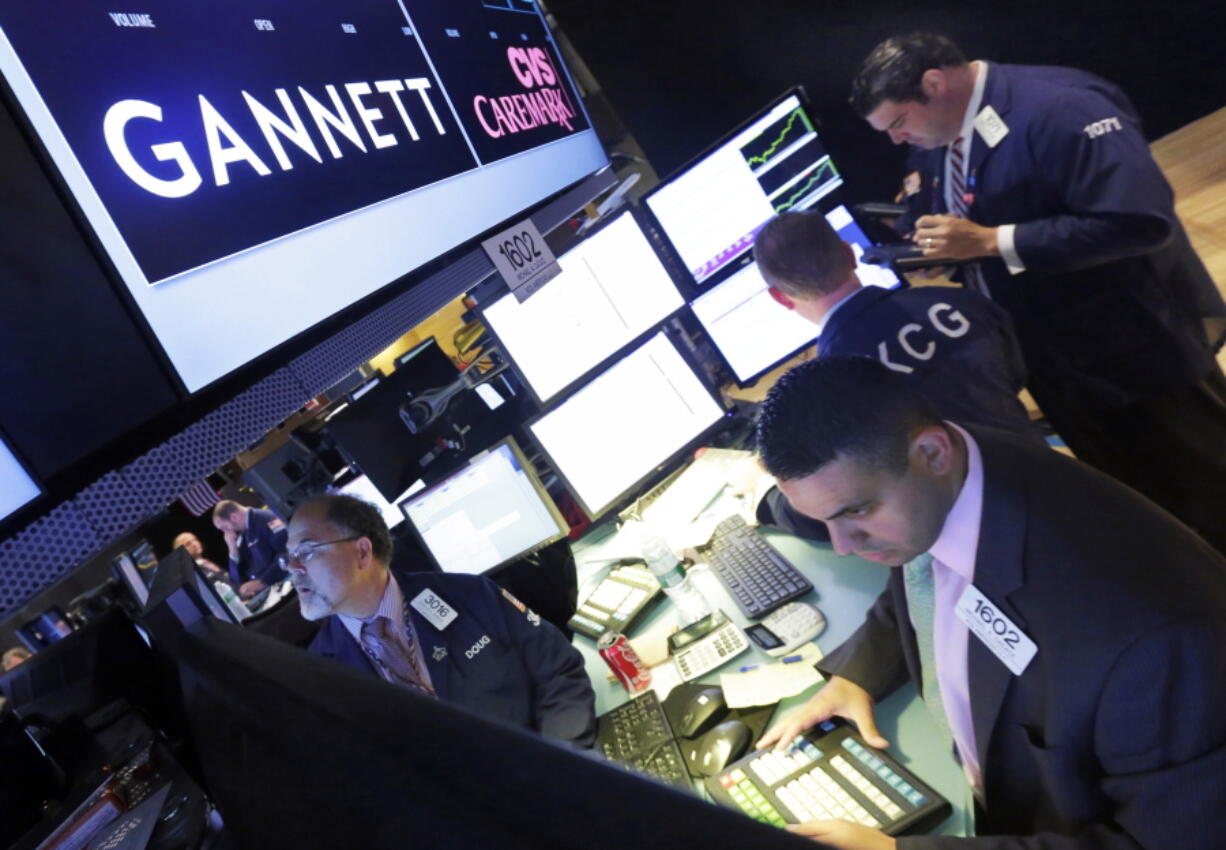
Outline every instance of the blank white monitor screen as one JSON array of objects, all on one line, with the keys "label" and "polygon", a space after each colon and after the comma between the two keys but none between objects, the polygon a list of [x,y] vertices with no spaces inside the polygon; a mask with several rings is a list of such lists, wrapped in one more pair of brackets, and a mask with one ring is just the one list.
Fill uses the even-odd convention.
[{"label": "blank white monitor screen", "polygon": [[819,333],[815,324],[777,303],[771,296],[756,263],[749,263],[745,267],[692,302],[691,307],[711,339],[723,355],[739,381],[748,382],[798,350],[812,343]]},{"label": "blank white monitor screen", "polygon": [[409,488],[393,503],[384,499],[378,490],[365,475],[361,475],[342,486],[338,488],[338,492],[360,499],[374,505],[380,512],[389,530],[395,528],[404,520],[404,516],[397,505],[403,499],[424,488],[424,482],[419,480]]},{"label": "blank white monitor screen", "polygon": [[474,574],[482,573],[566,535],[568,526],[527,467],[509,439],[472,461],[468,465],[432,487],[403,501],[400,506],[430,553],[443,571]]},{"label": "blank white monitor screen", "polygon": [[615,364],[529,427],[590,515],[596,516],[651,472],[721,419],[723,411],[668,338],[661,333]]},{"label": "blank white monitor screen", "polygon": [[644,199],[698,284],[718,272],[751,248],[754,235],[774,214],[808,208],[844,182],[797,95],[793,94],[771,107],[676,177],[671,178]]},{"label": "blank white monitor screen", "polygon": [[521,304],[510,293],[484,309],[484,317],[542,404],[621,348],[683,306],[684,301],[648,239],[632,215],[625,213],[558,259],[563,272]]}]

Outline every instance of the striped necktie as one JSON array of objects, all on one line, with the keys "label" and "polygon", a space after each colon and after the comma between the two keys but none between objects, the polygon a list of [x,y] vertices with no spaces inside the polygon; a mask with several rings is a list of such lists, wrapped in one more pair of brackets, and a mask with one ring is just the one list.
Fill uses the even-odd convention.
[{"label": "striped necktie", "polygon": [[[949,164],[949,180],[947,197],[948,209],[951,215],[961,218],[968,218],[969,206],[967,198],[966,158],[963,144],[965,137],[959,136],[949,147],[947,156]],[[964,280],[968,287],[990,298],[978,262],[965,265]]]},{"label": "striped necktie", "polygon": [[361,629],[361,642],[368,655],[381,669],[389,680],[399,682],[430,696],[435,696],[435,692],[419,662],[414,630],[409,622],[402,635],[388,617],[380,616],[371,621],[363,622]]},{"label": "striped necktie", "polygon": [[950,165],[949,173],[950,187],[949,210],[952,215],[967,219],[968,207],[966,200],[966,178],[965,157],[963,149],[964,137],[958,137],[951,145],[948,153]]}]

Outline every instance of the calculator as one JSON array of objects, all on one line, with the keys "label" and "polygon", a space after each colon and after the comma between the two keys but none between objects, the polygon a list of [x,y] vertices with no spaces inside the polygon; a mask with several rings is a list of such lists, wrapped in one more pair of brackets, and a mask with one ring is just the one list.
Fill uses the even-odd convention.
[{"label": "calculator", "polygon": [[669,636],[669,645],[674,664],[682,680],[687,682],[697,678],[721,666],[749,648],[750,644],[742,630],[721,611],[717,611]]},{"label": "calculator", "polygon": [[802,602],[791,602],[773,612],[760,623],[747,626],[746,631],[747,636],[770,656],[777,657],[784,655],[818,636],[826,626],[826,619],[816,607]]},{"label": "calculator", "polygon": [[705,781],[714,800],[765,823],[781,827],[789,823],[833,819],[852,821],[894,835],[931,828],[952,812],[949,802],[884,752],[868,746],[845,722],[830,719],[796,738],[787,751],[760,750],[730,765],[718,775]]},{"label": "calculator", "polygon": [[635,627],[663,596],[657,580],[644,565],[621,565],[612,570],[579,606],[568,624],[572,630],[597,640],[605,631],[628,632]]}]

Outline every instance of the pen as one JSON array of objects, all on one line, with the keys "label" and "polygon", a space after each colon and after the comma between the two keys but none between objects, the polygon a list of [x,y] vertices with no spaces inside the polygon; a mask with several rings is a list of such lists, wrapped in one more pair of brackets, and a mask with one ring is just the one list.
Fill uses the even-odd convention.
[{"label": "pen", "polygon": [[[796,663],[803,660],[804,656],[801,654],[796,654],[780,659],[781,663],[786,664]],[[761,665],[756,664],[741,666],[738,672],[749,672],[758,668]]]}]

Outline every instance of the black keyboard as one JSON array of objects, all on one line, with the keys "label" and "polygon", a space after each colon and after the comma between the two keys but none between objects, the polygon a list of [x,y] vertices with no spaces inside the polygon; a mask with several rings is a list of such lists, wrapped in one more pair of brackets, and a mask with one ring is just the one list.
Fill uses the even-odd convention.
[{"label": "black keyboard", "polygon": [[597,744],[605,757],[641,773],[683,790],[692,791],[693,786],[681,752],[659,699],[653,691],[647,692],[598,717]]},{"label": "black keyboard", "polygon": [[707,558],[714,572],[727,589],[740,609],[747,618],[755,619],[764,616],[776,608],[813,590],[811,582],[773,548],[740,515],[734,515],[719,523],[707,548]]}]

